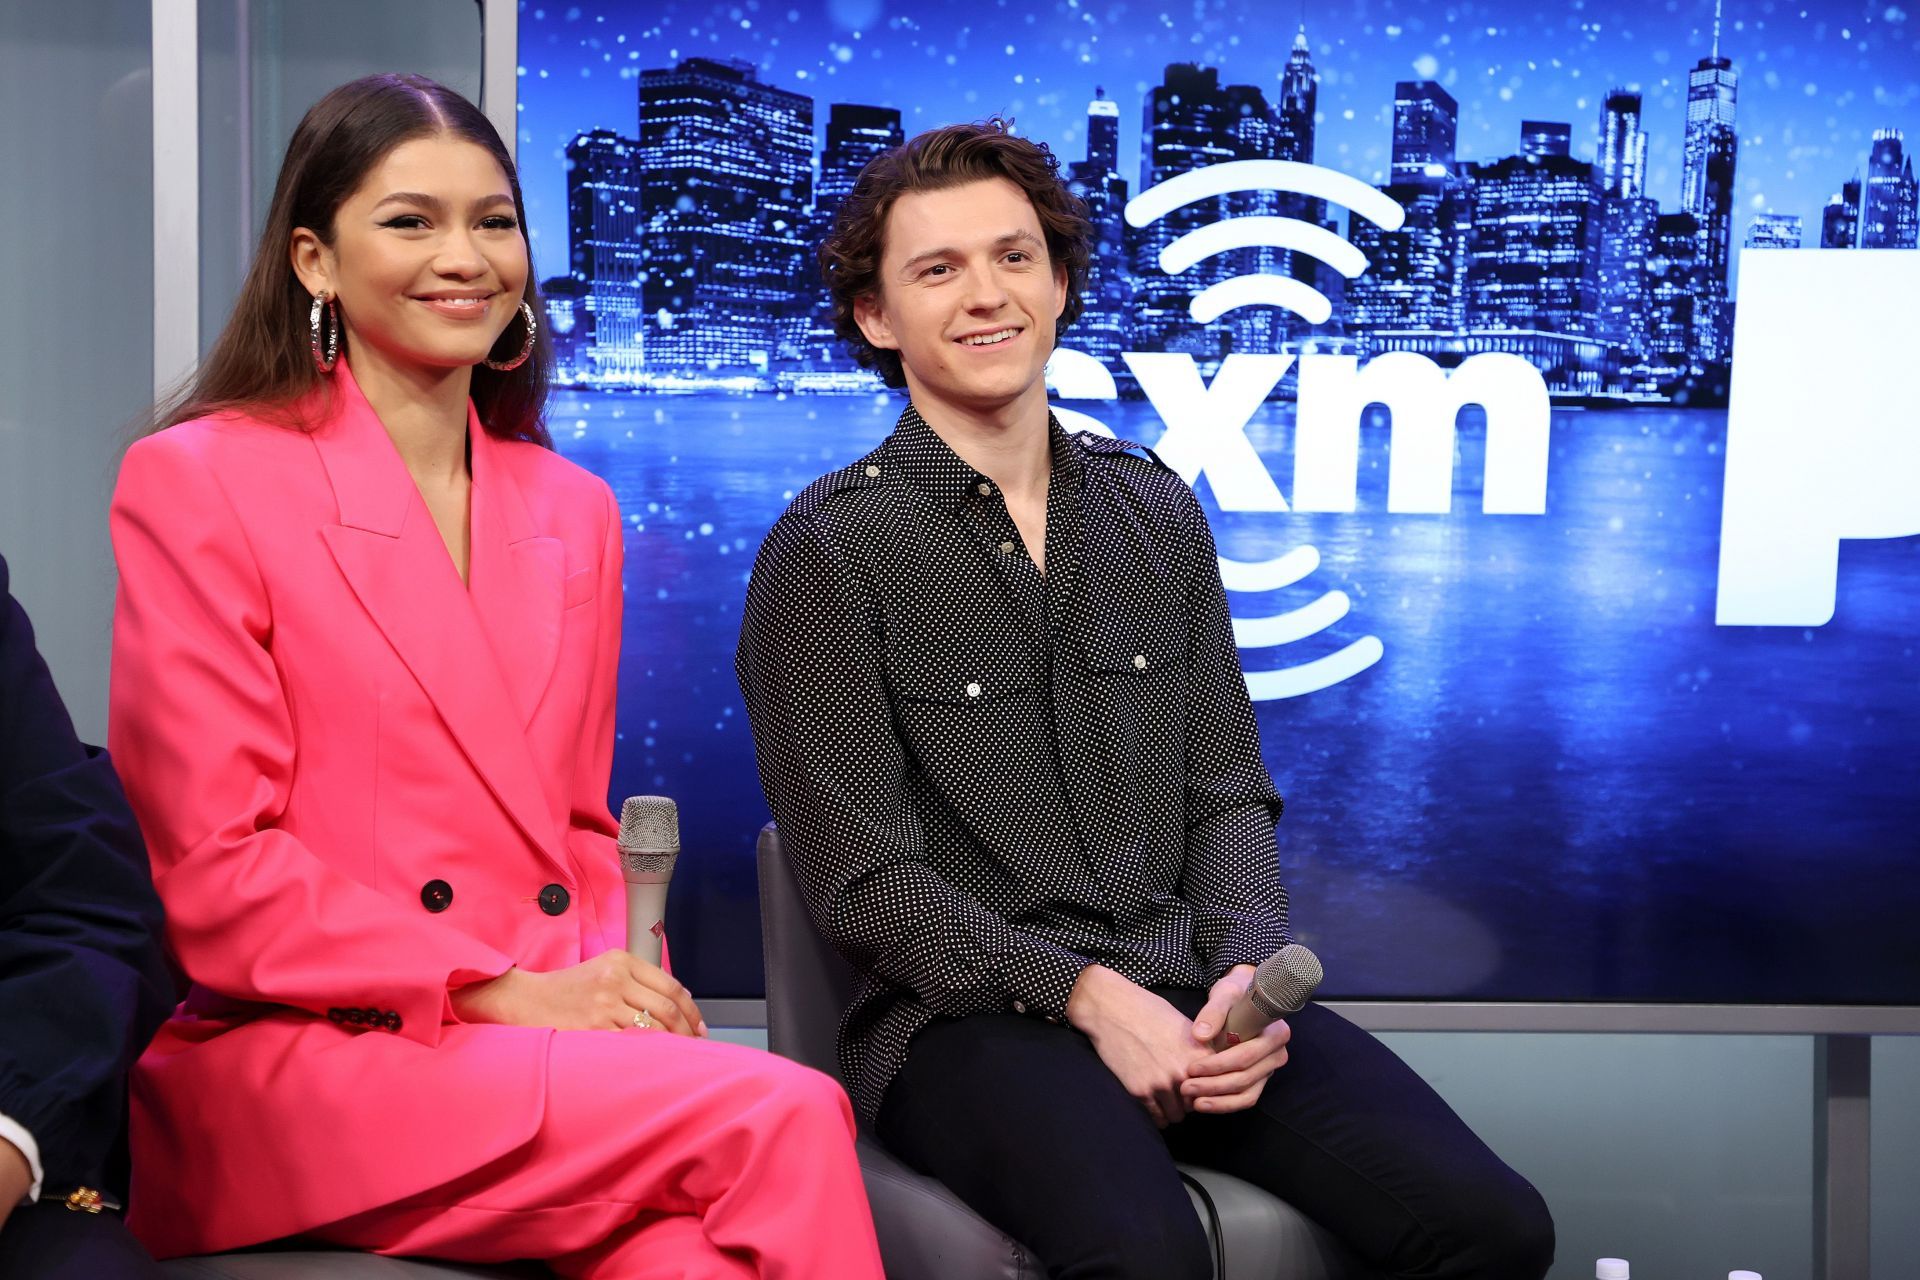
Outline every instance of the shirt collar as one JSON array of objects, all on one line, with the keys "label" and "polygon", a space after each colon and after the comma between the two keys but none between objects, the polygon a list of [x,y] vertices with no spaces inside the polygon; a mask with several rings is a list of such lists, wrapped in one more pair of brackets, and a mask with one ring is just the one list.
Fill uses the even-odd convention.
[{"label": "shirt collar", "polygon": [[[885,447],[903,476],[934,500],[955,506],[980,491],[980,485],[993,485],[992,480],[965,461],[929,426],[911,403],[900,416]],[[1079,450],[1050,411],[1048,425],[1053,473],[1077,487],[1084,467]]]}]

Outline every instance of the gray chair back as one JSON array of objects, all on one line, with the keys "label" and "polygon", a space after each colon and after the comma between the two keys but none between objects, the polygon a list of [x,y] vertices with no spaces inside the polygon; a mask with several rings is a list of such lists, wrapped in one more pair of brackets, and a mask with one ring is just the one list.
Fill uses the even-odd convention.
[{"label": "gray chair back", "polygon": [[855,981],[855,971],[821,935],[810,917],[781,846],[775,825],[768,823],[760,833],[757,855],[765,964],[769,1048],[777,1054],[838,1078],[837,1030],[842,1013],[851,999]]}]

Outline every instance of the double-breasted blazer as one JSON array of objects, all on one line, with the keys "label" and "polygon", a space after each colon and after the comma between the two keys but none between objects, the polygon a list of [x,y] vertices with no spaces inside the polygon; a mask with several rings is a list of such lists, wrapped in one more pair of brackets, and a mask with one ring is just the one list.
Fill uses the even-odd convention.
[{"label": "double-breasted blazer", "polygon": [[489,436],[470,409],[470,572],[463,584],[416,486],[343,360],[300,431],[234,414],[183,423],[138,441],[121,469],[110,520],[121,578],[116,604],[109,739],[150,850],[170,947],[193,987],[133,1072],[131,1226],[159,1256],[223,1249],[289,1235],[412,1195],[485,1165],[530,1140],[543,1115],[548,1030],[458,1022],[448,991],[514,967],[554,971],[625,943],[625,908],[608,799],[622,602],[622,526],[606,483],[543,447]]}]

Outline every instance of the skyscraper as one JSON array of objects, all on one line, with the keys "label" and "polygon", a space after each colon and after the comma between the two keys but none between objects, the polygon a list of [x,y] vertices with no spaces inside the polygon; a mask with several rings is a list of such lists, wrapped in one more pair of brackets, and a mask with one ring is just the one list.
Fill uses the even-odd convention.
[{"label": "skyscraper", "polygon": [[1859,231],[1862,201],[1862,182],[1857,174],[1843,185],[1842,190],[1829,199],[1823,211],[1821,248],[1855,248],[1859,246]]},{"label": "skyscraper", "polygon": [[1318,78],[1312,61],[1303,23],[1296,36],[1281,78],[1281,95],[1276,114],[1278,130],[1275,158],[1308,163],[1313,162]]},{"label": "skyscraper", "polygon": [[808,325],[800,354],[801,363],[811,369],[851,372],[858,366],[834,328],[832,302],[818,269],[816,248],[829,232],[840,205],[853,188],[860,172],[875,156],[905,141],[898,109],[849,103],[834,103],[830,108],[806,250],[796,288],[809,311]]},{"label": "skyscraper", "polygon": [[1700,327],[1699,355],[1705,362],[1724,360],[1730,335],[1730,312],[1726,304],[1732,237],[1734,183],[1738,141],[1735,126],[1738,81],[1730,60],[1719,54],[1720,15],[1716,8],[1713,52],[1697,62],[1689,74],[1682,176],[1682,207],[1699,222],[1703,246],[1698,265],[1704,305],[1696,310],[1696,322]]},{"label": "skyscraper", "polygon": [[1432,183],[1454,171],[1459,105],[1438,82],[1427,80],[1396,82],[1393,142],[1391,156],[1391,176],[1394,183],[1417,182]]},{"label": "skyscraper", "polygon": [[1083,309],[1066,343],[1112,366],[1125,348],[1131,298],[1124,215],[1129,186],[1117,171],[1119,106],[1104,96],[1104,89],[1096,88],[1096,97],[1088,105],[1087,159],[1069,165],[1069,186],[1085,203],[1095,233],[1083,293]]},{"label": "skyscraper", "polygon": [[1570,156],[1571,127],[1568,123],[1530,120],[1522,122],[1522,154],[1530,156]]},{"label": "skyscraper", "polygon": [[831,219],[868,162],[886,150],[902,145],[904,141],[900,112],[894,108],[848,103],[833,103],[830,109],[814,202],[815,211],[824,219]]},{"label": "skyscraper", "polygon": [[1600,198],[1600,243],[1596,280],[1599,335],[1632,355],[1644,355],[1648,349],[1649,302],[1647,261],[1652,253],[1654,226],[1658,212],[1655,200],[1642,196],[1611,195]]},{"label": "skyscraper", "polygon": [[1099,167],[1100,171],[1119,174],[1119,146],[1120,112],[1118,103],[1107,98],[1103,87],[1097,87],[1094,99],[1089,104],[1087,114],[1087,164]]},{"label": "skyscraper", "polygon": [[1598,165],[1601,194],[1605,197],[1637,198],[1644,194],[1647,136],[1641,125],[1642,99],[1639,93],[1616,88],[1606,95],[1601,118]]},{"label": "skyscraper", "polygon": [[649,370],[764,371],[776,360],[798,356],[815,294],[801,285],[812,202],[813,100],[759,81],[756,69],[746,62],[692,57],[669,69],[642,71],[639,80],[639,140],[635,149],[646,252],[643,304],[647,322],[646,363]]},{"label": "skyscraper", "polygon": [[1345,288],[1348,324],[1365,345],[1381,331],[1451,331],[1458,328],[1456,302],[1464,297],[1466,282],[1459,273],[1459,256],[1455,252],[1467,191],[1464,183],[1388,184],[1380,189],[1404,208],[1405,220],[1398,229],[1387,231],[1355,213],[1349,217],[1349,240],[1366,255],[1369,267]]},{"label": "skyscraper", "polygon": [[1903,133],[1896,129],[1881,129],[1874,132],[1865,187],[1859,243],[1861,248],[1915,248],[1920,237],[1920,199],[1910,157],[1904,155]]},{"label": "skyscraper", "polygon": [[[1140,188],[1142,192],[1181,173],[1230,160],[1272,158],[1277,131],[1263,94],[1252,86],[1220,86],[1217,69],[1182,63],[1167,66],[1161,84],[1150,90],[1144,103]],[[1135,281],[1134,336],[1141,349],[1189,352],[1205,360],[1224,355],[1233,343],[1233,327],[1246,313],[1233,313],[1212,325],[1202,326],[1192,320],[1189,308],[1195,294],[1232,276],[1258,270],[1273,257],[1272,249],[1242,249],[1211,256],[1175,276],[1163,271],[1159,254],[1177,237],[1207,224],[1252,211],[1273,193],[1235,193],[1196,202],[1173,211],[1139,231],[1131,246]]]},{"label": "skyscraper", "polygon": [[642,282],[645,272],[638,185],[634,162],[634,142],[608,130],[596,130],[577,136],[566,149],[570,275],[582,285],[568,335],[576,376],[603,383],[632,382],[644,368],[644,338],[642,322]]},{"label": "skyscraper", "polygon": [[1687,376],[1698,364],[1696,344],[1701,329],[1695,314],[1701,293],[1699,257],[1702,241],[1698,220],[1690,213],[1660,214],[1654,221],[1651,251],[1646,261],[1649,316],[1648,333],[1648,357],[1655,380],[1660,383]]},{"label": "skyscraper", "polygon": [[1776,248],[1797,249],[1802,245],[1802,221],[1799,215],[1792,215],[1764,212],[1756,215],[1750,225],[1743,248]]},{"label": "skyscraper", "polygon": [[1467,316],[1470,327],[1584,334],[1593,332],[1601,236],[1600,204],[1593,181],[1593,165],[1564,155],[1522,155],[1469,167],[1473,202],[1471,254],[1467,292]]}]

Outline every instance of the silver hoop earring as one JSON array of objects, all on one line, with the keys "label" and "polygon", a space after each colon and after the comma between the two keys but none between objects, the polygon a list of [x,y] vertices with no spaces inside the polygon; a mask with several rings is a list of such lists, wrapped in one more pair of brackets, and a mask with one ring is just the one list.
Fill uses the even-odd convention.
[{"label": "silver hoop earring", "polygon": [[[322,374],[331,374],[337,361],[340,326],[336,308],[330,294],[323,291],[314,295],[310,312],[310,349],[315,365]],[[328,330],[323,345],[323,327]],[[323,326],[323,312],[328,323]]]},{"label": "silver hoop earring", "polygon": [[536,321],[534,312],[529,303],[523,300],[519,307],[519,313],[525,323],[527,331],[523,347],[513,359],[503,362],[488,358],[484,362],[488,368],[498,371],[505,372],[517,369],[529,359],[534,349],[536,333]]}]

